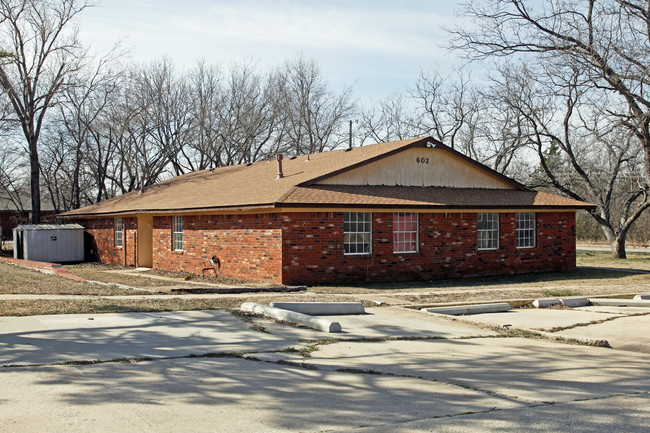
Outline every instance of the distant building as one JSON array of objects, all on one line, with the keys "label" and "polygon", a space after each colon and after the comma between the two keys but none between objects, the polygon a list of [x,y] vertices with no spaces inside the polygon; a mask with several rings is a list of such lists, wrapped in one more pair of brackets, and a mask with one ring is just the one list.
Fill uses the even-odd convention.
[{"label": "distant building", "polygon": [[[5,191],[0,191],[0,223],[2,239],[11,239],[13,235],[13,229],[21,224],[29,223],[31,219],[31,196],[27,195],[21,196],[13,200],[9,196]],[[56,213],[53,207],[49,201],[42,200],[41,207],[41,219],[45,222],[55,222],[56,218]]]},{"label": "distant building", "polygon": [[372,281],[430,279],[448,277],[575,269],[575,211],[594,208],[592,204],[532,190],[428,137],[314,154],[192,172],[100,203],[65,213],[70,221],[82,224],[93,239],[92,253],[102,262],[199,273],[213,255],[220,259],[222,276],[291,284],[318,284]]}]

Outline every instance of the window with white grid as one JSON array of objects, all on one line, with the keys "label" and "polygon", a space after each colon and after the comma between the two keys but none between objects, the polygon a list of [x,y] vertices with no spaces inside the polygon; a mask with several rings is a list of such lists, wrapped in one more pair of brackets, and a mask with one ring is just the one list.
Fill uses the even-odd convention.
[{"label": "window with white grid", "polygon": [[516,213],[516,240],[517,248],[531,248],[535,247],[535,239],[536,241],[535,230],[536,224],[535,213],[531,212],[524,213]]},{"label": "window with white grid", "polygon": [[369,254],[371,251],[371,222],[372,214],[361,212],[344,212],[344,254],[352,255],[355,254]]},{"label": "window with white grid", "polygon": [[183,216],[174,216],[172,224],[172,244],[173,250],[178,251],[183,251]]},{"label": "window with white grid", "polygon": [[499,213],[478,213],[477,222],[478,248],[480,250],[498,249],[499,225]]},{"label": "window with white grid", "polygon": [[393,213],[393,249],[394,253],[406,253],[417,252],[418,236],[418,213]]},{"label": "window with white grid", "polygon": [[115,218],[114,221],[114,237],[115,247],[122,247],[123,245],[123,223],[122,218]]}]

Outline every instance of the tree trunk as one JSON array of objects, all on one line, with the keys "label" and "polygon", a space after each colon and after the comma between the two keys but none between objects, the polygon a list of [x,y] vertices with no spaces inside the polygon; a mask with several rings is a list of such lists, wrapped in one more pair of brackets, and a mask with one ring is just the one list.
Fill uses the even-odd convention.
[{"label": "tree trunk", "polygon": [[626,238],[627,232],[622,230],[617,233],[616,238],[611,245],[612,249],[612,257],[616,259],[626,259]]},{"label": "tree trunk", "polygon": [[39,224],[41,220],[41,211],[40,188],[40,166],[37,145],[37,140],[33,137],[29,140],[30,154],[30,168],[31,174],[30,178],[31,184],[31,224]]}]

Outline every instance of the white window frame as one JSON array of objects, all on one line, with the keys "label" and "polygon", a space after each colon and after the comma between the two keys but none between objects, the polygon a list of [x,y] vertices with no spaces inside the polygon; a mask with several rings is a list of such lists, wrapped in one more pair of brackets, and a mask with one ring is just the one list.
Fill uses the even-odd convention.
[{"label": "white window frame", "polygon": [[124,232],[123,227],[123,220],[120,216],[120,218],[114,218],[114,244],[116,248],[122,248],[123,246],[123,236]]},{"label": "white window frame", "polygon": [[486,213],[477,213],[477,240],[478,250],[495,250],[499,248],[499,213]]},{"label": "white window frame", "polygon": [[536,245],[536,214],[533,212],[522,212],[516,214],[516,248],[534,248]]},{"label": "white window frame", "polygon": [[362,212],[344,212],[344,234],[343,238],[344,248],[344,255],[367,255],[372,253],[372,213]]},{"label": "white window frame", "polygon": [[[419,244],[419,217],[417,213],[402,212],[393,213],[393,254],[412,253],[417,253]],[[400,221],[396,218],[400,216],[409,217],[414,217],[414,221]],[[415,230],[406,230],[406,224],[415,222]],[[399,241],[398,238],[401,233],[405,237],[409,237],[408,241],[405,240]],[[410,250],[405,247],[410,244],[414,244],[414,249]]]},{"label": "white window frame", "polygon": [[172,249],[175,251],[183,251],[183,216],[172,216]]}]

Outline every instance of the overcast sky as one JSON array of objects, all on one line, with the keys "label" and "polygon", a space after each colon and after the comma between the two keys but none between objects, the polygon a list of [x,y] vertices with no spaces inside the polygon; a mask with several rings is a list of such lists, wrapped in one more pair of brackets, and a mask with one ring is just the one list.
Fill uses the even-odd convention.
[{"label": "overcast sky", "polygon": [[363,99],[379,99],[413,84],[421,68],[436,66],[444,68],[459,60],[439,46],[446,41],[447,35],[441,27],[454,21],[453,6],[457,1],[420,0],[224,0],[103,0],[102,4],[84,12],[81,18],[81,36],[85,42],[100,50],[107,50],[116,40],[122,40],[135,61],[150,61],[166,54],[179,68],[187,67],[201,57],[209,63],[228,64],[246,59],[254,59],[261,68],[273,67],[301,53],[316,60],[333,88],[352,85],[354,95]]}]

